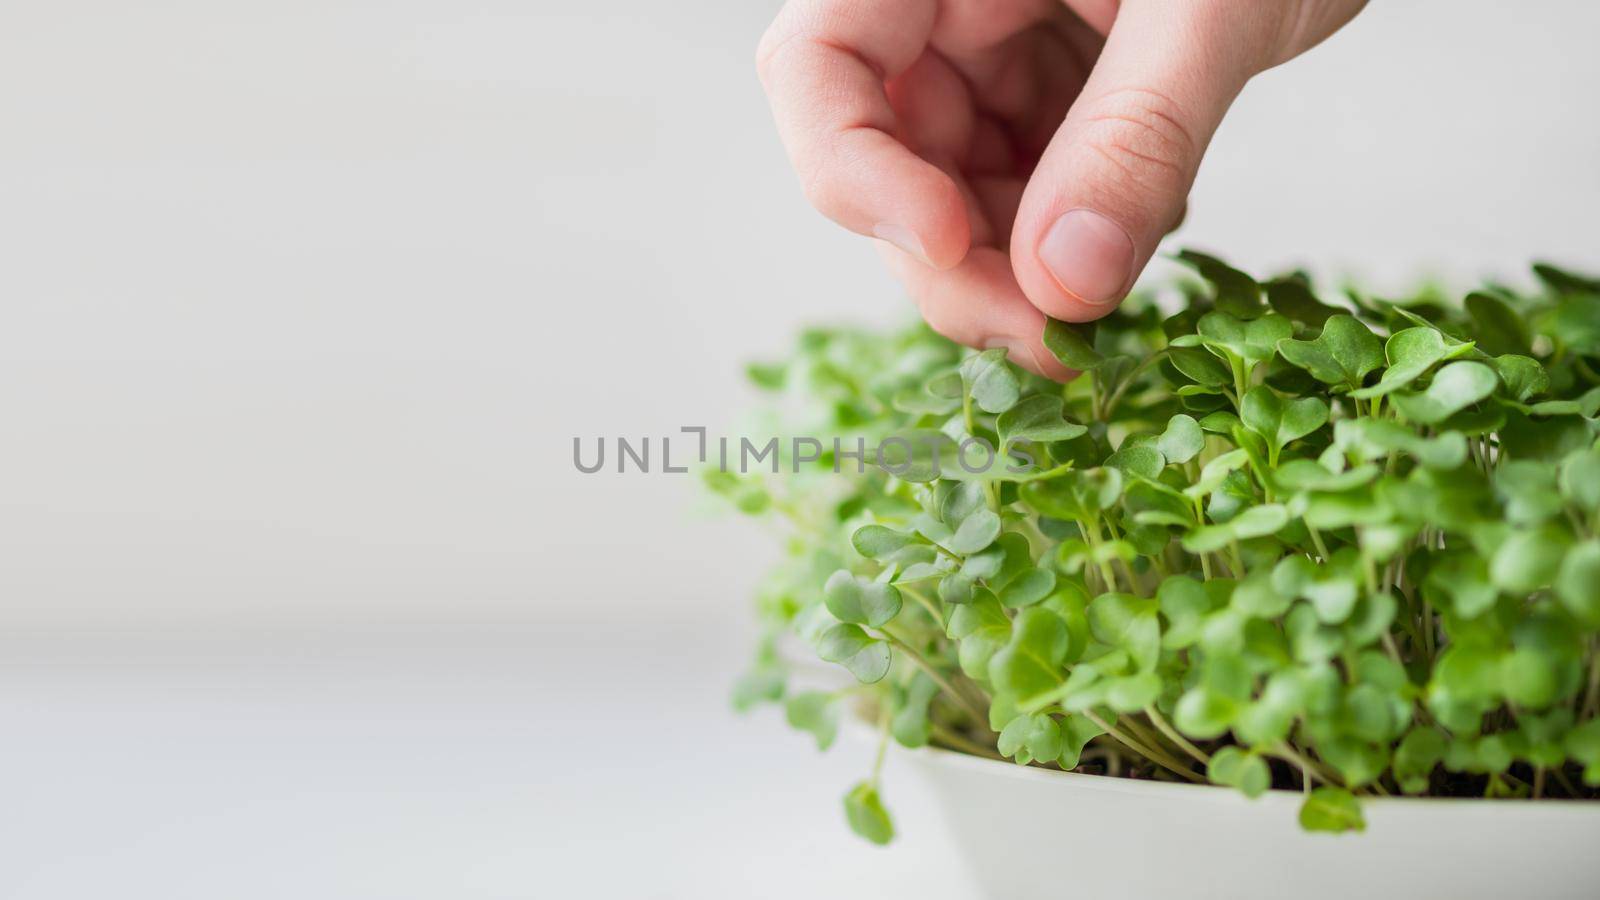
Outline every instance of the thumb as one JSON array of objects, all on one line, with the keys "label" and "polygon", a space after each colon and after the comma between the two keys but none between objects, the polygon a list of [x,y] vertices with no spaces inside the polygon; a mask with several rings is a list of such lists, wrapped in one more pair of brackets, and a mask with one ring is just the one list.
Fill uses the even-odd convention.
[{"label": "thumb", "polygon": [[1023,195],[1012,234],[1011,257],[1016,279],[1031,302],[1047,315],[1067,321],[1089,321],[1107,314],[1125,296],[1164,234],[1178,223],[1206,146],[1227,109],[1249,77],[1269,64],[1282,22],[1282,0],[1225,0],[1216,3],[1179,0],[1124,0],[1087,83],[1045,151]]}]

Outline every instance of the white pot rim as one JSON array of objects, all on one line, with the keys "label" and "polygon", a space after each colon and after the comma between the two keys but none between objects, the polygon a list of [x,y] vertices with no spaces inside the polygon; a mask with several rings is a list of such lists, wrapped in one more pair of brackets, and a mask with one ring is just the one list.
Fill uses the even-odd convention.
[{"label": "white pot rim", "polygon": [[[889,751],[916,754],[932,765],[982,773],[994,777],[1033,782],[1042,789],[1068,787],[1079,790],[1206,803],[1299,806],[1305,795],[1298,789],[1273,789],[1253,799],[1232,788],[1220,785],[1161,781],[1063,771],[983,757],[930,745],[914,749],[897,745]],[[1404,808],[1442,813],[1447,807],[1464,814],[1471,814],[1561,816],[1586,822],[1600,821],[1600,800],[1487,798],[1420,796],[1360,797],[1364,809]],[[877,733],[869,724],[851,716],[852,730],[868,740],[877,740]]]}]

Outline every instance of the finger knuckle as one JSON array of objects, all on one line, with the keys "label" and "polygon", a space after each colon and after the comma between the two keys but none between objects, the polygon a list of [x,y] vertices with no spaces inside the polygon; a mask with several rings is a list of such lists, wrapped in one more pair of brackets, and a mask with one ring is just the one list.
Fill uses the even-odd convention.
[{"label": "finger knuckle", "polygon": [[1184,124],[1184,112],[1176,102],[1160,92],[1144,89],[1124,89],[1101,97],[1087,117],[1087,146],[1110,165],[1128,188],[1163,191],[1185,189],[1192,178],[1199,147],[1193,131]]},{"label": "finger knuckle", "polygon": [[793,36],[793,30],[784,27],[781,19],[772,23],[765,31],[757,44],[755,54],[755,65],[758,77],[764,84],[768,83],[776,61],[783,48]]},{"label": "finger knuckle", "polygon": [[845,210],[840,200],[839,192],[834,188],[834,180],[827,177],[822,167],[811,164],[802,163],[797,166],[801,181],[802,193],[808,203],[825,217],[838,221],[844,216]]}]

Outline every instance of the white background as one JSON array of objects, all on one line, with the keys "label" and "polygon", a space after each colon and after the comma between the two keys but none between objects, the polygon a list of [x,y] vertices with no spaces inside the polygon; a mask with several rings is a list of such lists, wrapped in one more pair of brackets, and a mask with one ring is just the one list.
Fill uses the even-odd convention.
[{"label": "white background", "polygon": [[[686,476],[579,475],[570,462],[572,437],[664,435],[683,425],[726,426],[749,401],[740,364],[781,352],[801,322],[845,319],[891,323],[910,312],[866,245],[807,210],[775,138],[750,62],[773,2],[555,4],[547,0],[150,2],[8,0],[0,6],[0,791],[0,897],[315,897],[747,896],[879,896],[886,884],[927,896],[963,896],[962,873],[912,791],[891,798],[907,835],[896,851],[873,851],[844,836],[836,801],[871,751],[845,744],[823,759],[769,716],[738,722],[725,713],[724,693],[746,650],[748,590],[771,554],[766,535],[737,521],[702,517]],[[1390,2],[1376,4],[1327,45],[1250,85],[1215,141],[1175,245],[1194,244],[1259,272],[1295,263],[1396,288],[1427,272],[1464,284],[1485,275],[1518,279],[1530,256],[1600,268],[1599,8],[1587,3]]]}]

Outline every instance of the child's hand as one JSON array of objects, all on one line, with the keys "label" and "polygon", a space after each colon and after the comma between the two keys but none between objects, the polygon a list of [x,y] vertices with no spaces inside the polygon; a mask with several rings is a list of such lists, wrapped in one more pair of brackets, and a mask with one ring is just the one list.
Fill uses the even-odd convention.
[{"label": "child's hand", "polygon": [[1081,322],[1104,316],[1122,299],[1166,232],[1179,222],[1203,152],[1230,103],[1251,76],[1307,50],[1355,16],[1364,0],[1052,0],[791,0],[761,41],[757,63],[786,146],[813,205],[850,230],[882,239],[886,258],[935,330],[971,347],[1008,347],[1014,362],[1056,378],[1068,375],[1039,343],[1046,316]]}]

